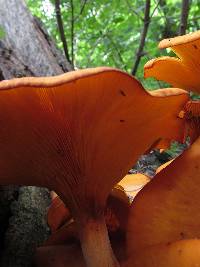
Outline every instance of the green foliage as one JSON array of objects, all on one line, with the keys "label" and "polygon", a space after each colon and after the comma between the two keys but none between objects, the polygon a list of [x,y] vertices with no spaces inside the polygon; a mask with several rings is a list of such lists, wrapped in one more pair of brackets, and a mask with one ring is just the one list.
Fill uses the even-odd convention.
[{"label": "green foliage", "polygon": [[182,144],[177,142],[172,142],[170,148],[168,150],[164,151],[172,157],[170,158],[174,158],[180,155],[183,151],[184,150],[189,146],[189,140],[187,140],[186,143]]},{"label": "green foliage", "polygon": [[0,39],[4,37],[5,35],[5,33],[2,27],[0,25]]},{"label": "green foliage", "polygon": [[[75,67],[78,68],[92,67],[105,65],[119,68],[130,73],[134,63],[141,36],[144,23],[143,19],[144,15],[145,1],[117,0],[110,1],[106,0],[97,0],[93,1],[89,0],[61,0],[61,8],[66,38],[71,58],[73,53],[75,60]],[[170,51],[159,51],[157,45],[160,40],[166,37],[177,35],[180,24],[181,0],[151,0],[151,15],[149,28],[144,48],[144,56],[142,56],[136,76],[143,84],[147,89],[152,89],[165,86],[165,84],[156,81],[152,79],[143,80],[143,66],[151,58],[163,55],[169,55]],[[41,19],[46,26],[48,31],[56,41],[58,47],[62,49],[62,44],[57,26],[54,4],[54,0],[27,0],[28,5],[33,14]],[[190,11],[188,21],[188,31],[194,31],[198,29],[200,24],[200,7],[197,0],[193,0],[190,7]],[[72,18],[72,10],[74,10],[74,15]],[[74,51],[72,51],[72,42],[74,47]],[[72,30],[74,25],[74,34]],[[73,8],[70,4],[73,3]]]},{"label": "green foliage", "polygon": [[200,100],[200,95],[192,92],[190,94],[191,99],[195,101],[196,100]]}]

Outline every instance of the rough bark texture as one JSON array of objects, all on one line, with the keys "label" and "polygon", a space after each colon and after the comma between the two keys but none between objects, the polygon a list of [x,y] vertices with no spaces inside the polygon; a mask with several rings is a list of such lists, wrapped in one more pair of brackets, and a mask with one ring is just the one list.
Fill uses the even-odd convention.
[{"label": "rough bark texture", "polygon": [[36,76],[41,76],[56,75],[61,73],[72,69],[71,66],[63,57],[58,51],[39,21],[32,16],[28,10],[23,0],[11,0],[7,1],[3,0],[0,0],[0,24],[6,34],[2,41],[7,48],[15,53],[17,58]]},{"label": "rough bark texture", "polygon": [[10,218],[9,226],[7,231],[6,236],[4,243],[5,248],[1,256],[0,265],[2,267],[32,267],[32,256],[37,246],[40,246],[48,236],[49,232],[48,228],[46,224],[46,216],[45,216],[47,207],[50,203],[48,190],[34,187],[21,187],[19,190],[19,196],[17,201],[12,202],[11,209],[12,216]]},{"label": "rough bark texture", "polygon": [[[0,41],[0,80],[6,79],[10,79],[14,77],[31,76],[47,76],[60,74],[72,69],[71,65],[67,61],[60,51],[56,47],[39,20],[33,17],[28,10],[23,0],[0,0],[0,27],[4,29],[5,35]],[[31,258],[37,245],[40,245],[48,235],[48,230],[45,218],[47,208],[49,205],[49,195],[47,189],[31,187],[21,187],[19,190],[15,187],[10,186],[8,187],[1,187],[0,194],[0,238],[2,242],[0,242],[1,255],[0,266],[5,267],[27,267],[31,266]]]},{"label": "rough bark texture", "polygon": [[21,61],[19,59],[16,55],[15,51],[8,48],[2,40],[0,40],[0,80],[9,79],[10,79],[14,77],[33,76],[34,76],[34,73],[30,70],[28,66],[26,65]]},{"label": "rough bark texture", "polygon": [[0,186],[0,251],[2,251],[4,246],[4,238],[5,232],[7,229],[9,221],[8,221],[10,216],[11,216],[10,204],[18,198],[18,187],[14,186]]}]

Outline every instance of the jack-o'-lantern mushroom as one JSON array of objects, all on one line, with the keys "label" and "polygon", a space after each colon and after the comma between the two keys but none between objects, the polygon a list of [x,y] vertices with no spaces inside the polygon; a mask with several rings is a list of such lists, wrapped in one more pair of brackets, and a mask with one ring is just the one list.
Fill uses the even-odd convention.
[{"label": "jack-o'-lantern mushroom", "polygon": [[47,216],[47,221],[51,231],[53,233],[57,231],[57,229],[61,228],[65,223],[70,224],[72,218],[69,210],[63,202],[59,197],[54,191],[52,191],[50,192],[51,200],[51,204],[48,209]]},{"label": "jack-o'-lantern mushroom", "polygon": [[[67,220],[68,215],[69,211],[65,206],[61,199],[55,193],[51,193],[52,199],[52,203],[49,209],[50,216],[48,216],[48,222],[50,226],[52,233],[48,239],[41,247],[37,248],[35,255],[34,260],[35,265],[39,267],[51,267],[70,266],[72,267],[79,266],[77,267],[86,266],[81,251],[79,243],[79,238],[75,227],[75,223],[72,219],[71,221]],[[117,256],[117,259],[121,261],[121,260],[125,258],[126,251],[125,242],[125,235],[127,226],[128,216],[130,206],[130,202],[128,197],[122,187],[116,186],[112,190],[107,200],[105,212],[105,220],[108,230],[114,252]],[[65,225],[61,226],[65,217],[66,221]],[[58,228],[55,231],[55,226]]]},{"label": "jack-o'-lantern mushroom", "polygon": [[162,49],[166,48],[170,48],[178,57],[173,57],[165,56],[153,59],[146,63],[144,67],[144,77],[153,77],[159,80],[164,81],[176,87],[182,88],[186,90],[190,90],[195,92],[200,93],[200,70],[199,66],[200,48],[200,31],[172,38],[165,39],[160,42],[158,47]]},{"label": "jack-o'-lantern mushroom", "polygon": [[[169,48],[179,57],[169,57],[165,56],[153,59],[146,63],[144,67],[144,75],[146,78],[151,77],[164,81],[174,86],[182,88],[188,91],[191,91],[196,93],[200,93],[200,68],[199,64],[200,50],[200,31],[195,32],[181,36],[166,39],[162,40],[159,44],[159,48]],[[190,136],[192,142],[199,136],[200,132],[200,101],[190,101],[185,105],[184,110],[180,116],[183,116],[186,122],[185,137]]]},{"label": "jack-o'-lantern mushroom", "polygon": [[157,174],[165,168],[170,164],[172,163],[174,159],[172,159],[168,161],[161,165],[157,168],[155,173]]},{"label": "jack-o'-lantern mushroom", "polygon": [[[51,231],[51,235],[45,242],[42,246],[59,245],[71,243],[69,242],[74,239],[79,240],[75,222],[72,216],[69,212],[69,210],[64,203],[60,198],[55,192],[51,192],[52,201],[47,214],[47,221]],[[130,204],[129,198],[122,187],[117,185],[112,190],[107,199],[106,206],[104,214],[106,224],[109,234],[113,236],[117,232],[121,234],[125,235],[127,224],[127,220]]]},{"label": "jack-o'-lantern mushroom", "polygon": [[[200,218],[199,214],[200,196],[200,188],[199,183],[200,167],[199,163],[200,157],[200,101],[188,101],[183,110],[179,115],[184,118],[186,125],[185,137],[190,136],[192,145],[178,157],[161,169],[154,178],[136,197],[131,208],[128,226],[127,235],[128,261],[122,266],[127,267],[131,266],[140,267],[186,267],[199,266],[200,258]],[[165,81],[175,86],[179,86],[189,91],[200,92],[200,82],[199,78],[200,70],[199,64],[200,46],[200,30],[198,32],[161,41],[159,47],[162,48],[170,47],[180,58],[163,57],[149,61],[145,66],[145,77],[153,77]]]},{"label": "jack-o'-lantern mushroom", "polygon": [[140,173],[137,173],[133,174],[129,174],[124,177],[118,184],[123,187],[126,193],[133,199],[142,188],[150,181],[150,177],[144,174]]},{"label": "jack-o'-lantern mushroom", "polygon": [[0,184],[17,184],[43,186],[55,191],[67,205],[76,222],[84,258],[88,267],[119,266],[111,248],[104,218],[104,212],[106,200],[113,186],[124,177],[140,155],[154,146],[161,146],[160,140],[182,139],[184,123],[182,119],[178,117],[180,111],[188,100],[188,96],[186,92],[180,89],[166,89],[151,93],[146,92],[138,81],[124,72],[110,68],[96,68],[71,72],[57,77],[27,78],[14,79],[9,81],[1,81],[0,86]]},{"label": "jack-o'-lantern mushroom", "polygon": [[200,260],[200,217],[199,213],[200,199],[200,143],[200,136],[182,155],[178,157],[156,175],[153,180],[148,183],[138,194],[134,200],[130,212],[127,234],[128,261],[122,266],[127,267],[131,266],[140,267],[186,267],[199,266]]}]

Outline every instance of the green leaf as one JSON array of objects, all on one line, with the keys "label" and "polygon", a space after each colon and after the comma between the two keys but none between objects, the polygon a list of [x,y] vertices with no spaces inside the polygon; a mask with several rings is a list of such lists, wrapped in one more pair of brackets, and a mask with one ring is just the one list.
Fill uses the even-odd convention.
[{"label": "green leaf", "polygon": [[116,17],[118,18],[114,18],[113,22],[116,23],[120,23],[124,21],[124,18],[122,17]]},{"label": "green leaf", "polygon": [[0,26],[0,39],[4,37],[5,36],[5,32],[3,28]]}]

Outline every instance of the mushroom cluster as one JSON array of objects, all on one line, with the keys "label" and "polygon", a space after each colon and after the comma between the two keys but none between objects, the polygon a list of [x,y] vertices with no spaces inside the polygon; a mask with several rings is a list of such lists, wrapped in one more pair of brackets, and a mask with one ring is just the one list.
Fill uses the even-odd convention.
[{"label": "mushroom cluster", "polygon": [[[166,164],[165,168],[158,173],[154,178],[137,196],[134,201],[130,211],[130,217],[127,230],[128,242],[129,258],[125,266],[146,267],[185,267],[200,266],[200,218],[199,214],[200,196],[199,176],[200,174],[200,141],[199,137],[200,131],[200,100],[190,100],[185,105],[183,111],[179,113],[185,122],[185,137],[190,136],[191,146],[181,155],[172,161]],[[178,86],[192,92],[200,93],[199,80],[200,69],[199,67],[200,45],[200,31],[194,33],[161,41],[159,45],[160,48],[171,48],[179,58],[163,57],[149,61],[144,68],[146,77],[152,77],[169,83],[174,86]]]},{"label": "mushroom cluster", "polygon": [[[48,220],[53,234],[36,253],[36,261],[39,266],[57,267],[61,266],[80,267],[132,267],[158,267],[198,266],[200,259],[199,255],[200,217],[197,210],[200,203],[200,197],[198,184],[199,160],[199,103],[191,101],[188,93],[184,89],[198,91],[198,75],[199,65],[197,56],[200,50],[200,31],[193,34],[160,42],[162,47],[170,46],[179,57],[173,59],[166,57],[151,61],[145,65],[145,76],[154,76],[182,89],[174,88],[160,89],[150,92],[146,91],[135,78],[117,69],[103,67],[76,71],[55,77],[35,78],[23,78],[0,82],[0,119],[1,123],[0,136],[0,184],[16,184],[44,186],[57,193],[52,193],[53,204],[48,214]],[[191,147],[157,173],[154,179],[149,182],[141,176],[121,181],[141,155],[155,148],[167,148],[172,140],[183,141],[187,135],[191,135]],[[137,194],[131,206],[125,193],[132,185],[138,178],[140,185],[148,184]]]}]

